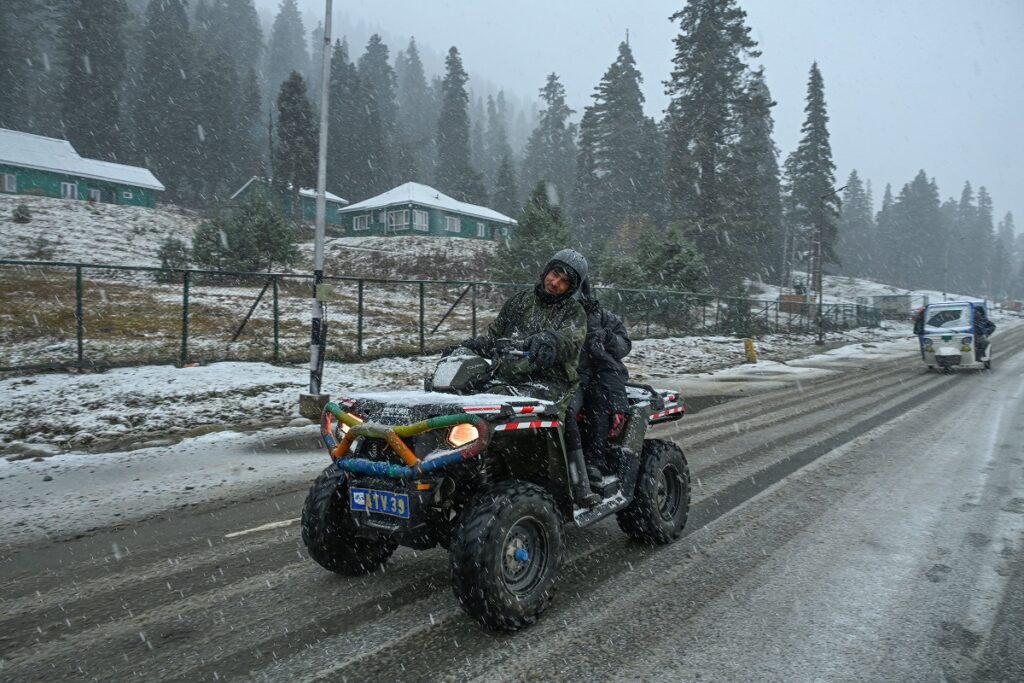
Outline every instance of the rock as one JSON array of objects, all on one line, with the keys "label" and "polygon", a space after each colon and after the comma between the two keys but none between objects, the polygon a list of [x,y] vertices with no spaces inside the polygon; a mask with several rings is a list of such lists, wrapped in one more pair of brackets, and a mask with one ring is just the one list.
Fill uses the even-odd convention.
[{"label": "rock", "polygon": [[287,427],[297,427],[308,426],[315,423],[313,420],[308,419],[304,417],[296,417],[287,423]]},{"label": "rock", "polygon": [[54,480],[52,479],[54,478],[50,475],[46,475],[43,477],[43,481],[46,482]]}]

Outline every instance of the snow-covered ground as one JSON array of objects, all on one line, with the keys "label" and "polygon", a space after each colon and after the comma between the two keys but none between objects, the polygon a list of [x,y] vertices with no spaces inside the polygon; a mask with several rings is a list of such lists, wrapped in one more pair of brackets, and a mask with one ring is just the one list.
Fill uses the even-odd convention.
[{"label": "snow-covered ground", "polygon": [[[178,369],[172,365],[114,369],[102,373],[26,375],[0,379],[0,401],[5,406],[0,421],[0,454],[12,460],[75,452],[126,450],[163,445],[215,431],[260,429],[294,424],[309,425],[297,413],[298,395],[308,387],[308,369],[304,366],[279,366],[263,363],[222,363]],[[745,357],[742,339],[712,336],[637,340],[626,360],[633,380],[676,387],[686,376],[710,372],[742,364]],[[386,358],[360,363],[326,363],[323,390],[334,395],[357,391],[417,389],[437,361],[438,355]],[[906,325],[888,325],[883,328],[829,333],[826,340],[830,346],[849,344],[861,347],[885,343],[911,348]],[[817,350],[807,335],[769,335],[757,342],[761,359],[779,361],[811,355]]]},{"label": "snow-covered ground", "polygon": [[[227,491],[239,496],[309,479],[330,461],[318,442],[318,426],[297,414],[299,394],[308,390],[308,370],[303,366],[285,367],[259,363],[218,363],[199,367],[148,366],[88,374],[44,374],[0,379],[0,456],[0,497],[8,506],[0,522],[0,543],[29,542],[58,532],[63,535],[144,518],[171,508],[215,501]],[[633,378],[661,387],[700,393],[720,374],[759,373],[804,377],[829,371],[780,361],[815,353],[808,337],[778,335],[757,344],[765,358],[778,358],[743,366],[743,340],[723,337],[640,340],[627,360]],[[327,363],[323,390],[334,396],[377,390],[417,390],[438,356],[382,359],[361,364]],[[829,344],[850,344],[813,357],[827,364],[829,358],[887,359],[898,353],[912,359],[914,345],[903,326],[829,335]],[[718,391],[734,383],[721,381]]]},{"label": "snow-covered ground", "polygon": [[[157,251],[164,238],[171,236],[190,244],[193,231],[201,219],[195,212],[168,206],[150,208],[66,200],[45,197],[0,194],[0,258],[15,260],[48,260],[133,266],[159,267]],[[26,223],[17,223],[10,219],[13,209],[20,204],[27,205],[32,219]]]}]

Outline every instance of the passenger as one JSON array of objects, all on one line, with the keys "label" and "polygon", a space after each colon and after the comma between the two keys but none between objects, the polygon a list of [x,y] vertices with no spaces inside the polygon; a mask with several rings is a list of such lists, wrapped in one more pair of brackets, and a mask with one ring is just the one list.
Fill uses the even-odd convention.
[{"label": "passenger", "polygon": [[591,492],[587,480],[584,457],[575,420],[565,420],[567,406],[579,387],[577,368],[581,348],[586,337],[586,313],[574,296],[588,273],[588,263],[583,255],[571,249],[562,249],[555,254],[546,265],[535,288],[516,293],[504,303],[496,319],[488,326],[486,334],[465,340],[460,345],[482,355],[491,355],[499,338],[522,342],[529,355],[526,362],[501,364],[495,377],[522,394],[554,401],[559,417],[566,426],[566,445],[574,494],[577,504],[589,506],[599,502],[600,497]]},{"label": "passenger", "polygon": [[585,280],[580,289],[580,302],[587,314],[587,335],[581,352],[579,368],[580,388],[570,405],[569,420],[582,409],[583,442],[587,463],[587,471],[592,487],[600,484],[604,475],[615,472],[615,465],[609,462],[609,439],[617,435],[624,425],[628,404],[626,393],[628,372],[622,360],[630,351],[632,345],[623,322],[613,313],[602,307],[590,288],[589,280]]},{"label": "passenger", "polygon": [[913,333],[918,336],[919,342],[919,349],[922,360],[925,360],[925,351],[924,336],[925,326],[924,313],[926,307],[923,306],[916,309],[915,310],[912,315]]},{"label": "passenger", "polygon": [[995,324],[987,318],[984,308],[975,305],[974,310],[973,331],[975,338],[975,355],[977,360],[983,359],[989,344],[988,337],[992,335],[996,328]]}]

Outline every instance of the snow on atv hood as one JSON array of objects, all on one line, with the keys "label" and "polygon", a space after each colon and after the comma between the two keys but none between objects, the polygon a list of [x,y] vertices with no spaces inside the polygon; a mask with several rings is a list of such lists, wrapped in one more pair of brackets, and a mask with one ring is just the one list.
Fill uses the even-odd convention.
[{"label": "snow on atv hood", "polygon": [[345,394],[345,398],[355,401],[371,401],[384,404],[412,406],[445,405],[463,407],[480,407],[506,404],[513,405],[552,405],[551,401],[525,396],[515,396],[492,394],[459,395],[439,392],[409,391],[399,392],[361,392]]},{"label": "snow on atv hood", "polygon": [[[531,406],[530,412],[544,413],[553,402],[526,396],[513,396],[494,394],[461,395],[438,392],[408,391],[400,392],[373,392],[348,394],[345,398],[339,397],[339,403],[345,406],[351,406],[354,413],[365,419],[386,424],[405,424],[446,414],[456,414],[462,411],[469,412],[495,413],[502,412],[502,406],[509,406],[508,410],[519,410],[519,406]],[[478,412],[474,408],[485,409]]]}]

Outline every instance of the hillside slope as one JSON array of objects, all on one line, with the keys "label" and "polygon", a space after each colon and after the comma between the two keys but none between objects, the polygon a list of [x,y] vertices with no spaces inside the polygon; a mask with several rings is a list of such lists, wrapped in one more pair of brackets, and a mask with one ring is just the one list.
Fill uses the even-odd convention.
[{"label": "hillside slope", "polygon": [[[159,205],[154,208],[123,206],[20,195],[0,195],[0,258],[16,260],[43,260],[136,266],[160,266],[157,254],[160,243],[170,235],[190,245],[193,232],[203,221],[201,214],[171,205]],[[382,278],[487,279],[483,268],[489,261],[496,243],[482,240],[409,235],[394,237],[330,237],[325,246],[327,273]],[[301,272],[312,271],[313,252],[312,231],[306,226],[299,244],[299,260],[291,270]],[[11,217],[14,207],[24,203],[32,215],[29,223],[15,223]]]}]

